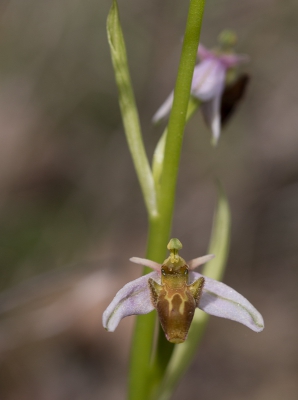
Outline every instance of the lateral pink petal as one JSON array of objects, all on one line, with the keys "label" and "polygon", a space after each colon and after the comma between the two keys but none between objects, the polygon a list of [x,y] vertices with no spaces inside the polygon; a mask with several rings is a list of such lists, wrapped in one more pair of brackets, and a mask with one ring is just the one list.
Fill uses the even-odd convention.
[{"label": "lateral pink petal", "polygon": [[220,59],[224,64],[227,68],[232,68],[238,65],[249,62],[249,58],[247,55],[243,54],[224,54],[219,57]]},{"label": "lateral pink petal", "polygon": [[153,310],[154,308],[151,302],[148,281],[149,277],[160,283],[160,278],[158,272],[152,272],[126,284],[116,295],[113,300],[104,312],[102,319],[103,325],[105,329],[111,332],[115,330],[122,318],[131,315],[147,314]]},{"label": "lateral pink petal", "polygon": [[158,263],[154,261],[137,257],[133,257],[129,259],[131,260],[130,261],[137,264],[151,268],[160,273],[161,268],[161,264]]},{"label": "lateral pink petal", "polygon": [[207,255],[196,258],[191,260],[187,262],[187,264],[190,270],[192,270],[204,264],[209,261],[215,257],[215,255],[211,254],[209,255]]},{"label": "lateral pink petal", "polygon": [[215,57],[213,52],[212,51],[207,49],[204,45],[200,44],[199,43],[198,49],[198,53],[197,53],[199,57],[202,61],[205,59]]}]

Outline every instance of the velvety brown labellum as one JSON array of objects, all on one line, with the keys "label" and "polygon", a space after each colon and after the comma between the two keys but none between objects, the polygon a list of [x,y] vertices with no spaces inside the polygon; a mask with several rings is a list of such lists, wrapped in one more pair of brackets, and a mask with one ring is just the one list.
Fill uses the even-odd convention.
[{"label": "velvety brown labellum", "polygon": [[226,86],[222,96],[221,105],[221,122],[223,126],[227,123],[234,113],[239,103],[244,96],[250,79],[250,75],[243,73],[232,83]]},{"label": "velvety brown labellum", "polygon": [[188,266],[186,265],[179,267],[163,265],[161,268],[161,284],[159,284],[152,279],[148,281],[151,294],[152,303],[157,310],[160,322],[163,329],[168,340],[173,343],[181,343],[185,341],[197,306],[200,298],[204,283],[204,278],[202,277],[188,286]]}]

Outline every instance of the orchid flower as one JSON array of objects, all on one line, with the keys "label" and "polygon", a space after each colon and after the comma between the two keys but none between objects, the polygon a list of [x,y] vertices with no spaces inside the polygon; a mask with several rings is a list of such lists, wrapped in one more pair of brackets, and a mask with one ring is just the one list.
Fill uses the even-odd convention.
[{"label": "orchid flower", "polygon": [[188,331],[197,307],[209,314],[239,322],[256,332],[261,332],[265,326],[261,315],[247,299],[233,289],[223,283],[204,276],[194,270],[194,269],[212,259],[214,255],[208,255],[191,260],[187,263],[177,252],[183,247],[179,239],[171,239],[168,245],[170,256],[161,264],[149,260],[136,257],[130,258],[132,262],[152,268],[152,272],[126,284],[117,294],[103,314],[103,327],[111,332],[115,330],[122,318],[132,315],[146,314],[156,309],[163,329],[168,340],[173,343],[183,343],[187,337]]},{"label": "orchid flower", "polygon": [[[236,42],[235,34],[229,31],[223,31],[219,38],[220,48],[215,50],[209,50],[200,44],[198,48],[198,56],[201,62],[195,66],[193,76],[191,88],[191,95],[201,101],[201,107],[204,118],[207,124],[211,128],[213,139],[213,143],[216,145],[220,136],[221,126],[221,121],[220,108],[222,96],[225,88],[227,77],[227,72],[235,68],[240,64],[248,61],[247,55],[238,55],[232,52],[232,50]],[[167,99],[154,115],[152,119],[154,123],[158,122],[169,114],[172,107],[174,96],[173,91]]]}]

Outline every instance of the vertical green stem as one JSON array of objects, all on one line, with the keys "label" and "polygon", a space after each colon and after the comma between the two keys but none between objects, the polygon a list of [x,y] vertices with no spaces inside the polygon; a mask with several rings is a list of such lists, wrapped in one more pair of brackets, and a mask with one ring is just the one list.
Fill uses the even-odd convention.
[{"label": "vertical green stem", "polygon": [[[167,137],[167,127],[161,136],[153,154],[152,169],[156,190],[159,191],[160,185],[160,179],[163,167],[164,161],[165,146]],[[187,111],[186,120],[186,124],[196,111],[200,104],[200,100],[193,98],[195,97],[190,97]]]},{"label": "vertical green stem", "polygon": [[[146,315],[141,315],[137,317],[132,342],[131,357],[129,379],[129,394],[128,398],[132,400],[137,400],[141,399],[145,400],[150,398],[150,394],[153,383],[152,378],[153,373],[152,368],[153,361],[152,356],[153,345],[156,322],[156,312],[153,312]],[[165,259],[167,240],[169,233],[165,236],[159,228],[160,226],[161,218],[151,218],[149,221],[149,228],[146,258],[160,262],[161,262]],[[153,272],[149,268],[145,268],[144,273]]]},{"label": "vertical green stem", "polygon": [[170,221],[173,213],[174,202],[176,186],[184,129],[190,93],[192,79],[196,58],[202,21],[205,0],[191,0],[188,16],[181,57],[176,84],[174,92],[174,99],[169,121],[167,139],[165,149],[164,164],[161,179],[161,186],[159,196],[159,211],[162,213],[164,221]]},{"label": "vertical green stem", "polygon": [[[149,219],[149,232],[146,257],[161,263],[165,257],[165,252],[170,233],[173,213],[177,178],[181,149],[193,73],[200,36],[205,0],[191,0],[189,10],[182,51],[174,94],[174,100],[169,122],[165,150],[164,163],[161,176],[161,182],[158,197],[158,215]],[[148,315],[137,317],[131,354],[131,359],[129,383],[129,400],[145,400],[152,397],[152,392],[163,377],[162,373],[168,360],[163,359],[160,366],[160,357],[156,357],[152,364],[152,344],[155,327],[155,317],[153,313]],[[165,353],[170,358],[171,349]],[[172,347],[170,343],[166,342],[165,346]],[[154,372],[158,370],[159,376]]]}]

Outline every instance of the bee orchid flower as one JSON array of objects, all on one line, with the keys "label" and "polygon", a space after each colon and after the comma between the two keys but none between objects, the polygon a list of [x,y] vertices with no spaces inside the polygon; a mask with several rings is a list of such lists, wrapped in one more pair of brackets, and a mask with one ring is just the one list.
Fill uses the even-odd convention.
[{"label": "bee orchid flower", "polygon": [[[247,55],[234,54],[233,49],[236,43],[236,37],[234,33],[229,31],[224,31],[219,37],[219,48],[214,50],[209,50],[200,44],[198,50],[198,56],[201,62],[195,66],[193,76],[191,87],[191,95],[201,101],[201,108],[204,118],[212,133],[213,139],[213,143],[216,145],[220,136],[221,126],[221,99],[227,83],[227,72],[234,70],[239,65],[248,61]],[[153,117],[152,122],[157,123],[169,114],[173,103],[174,93],[173,91],[167,99],[158,110]]]},{"label": "bee orchid flower", "polygon": [[111,332],[115,330],[122,318],[132,315],[146,314],[156,309],[162,327],[168,340],[173,343],[181,343],[185,341],[195,312],[197,307],[209,314],[239,322],[256,332],[261,332],[265,326],[261,315],[248,300],[236,291],[223,283],[204,276],[194,270],[194,269],[212,259],[214,255],[208,255],[194,259],[187,263],[177,252],[183,247],[178,239],[171,239],[168,245],[170,256],[161,264],[145,259],[134,257],[129,261],[150,267],[152,272],[126,284],[117,294],[103,314],[103,325],[105,329]]}]

